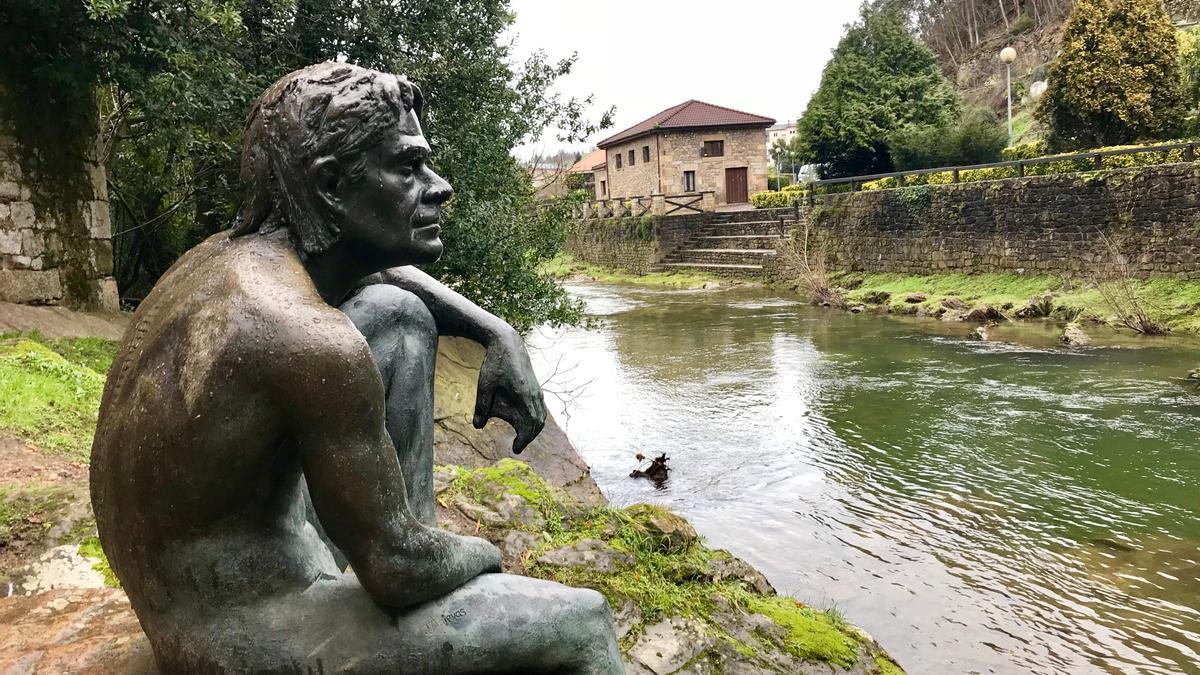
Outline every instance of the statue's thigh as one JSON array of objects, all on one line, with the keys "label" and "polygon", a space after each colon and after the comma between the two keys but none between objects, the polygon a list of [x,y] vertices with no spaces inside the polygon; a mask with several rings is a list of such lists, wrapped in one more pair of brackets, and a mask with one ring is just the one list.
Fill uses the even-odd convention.
[{"label": "statue's thigh", "polygon": [[594,638],[598,625],[611,624],[611,613],[604,598],[597,592],[515,575],[487,573],[449,594],[393,616],[376,606],[351,574],[316,583],[304,592],[271,601],[271,607],[257,607],[251,614],[269,621],[265,633],[290,641],[290,660],[327,672],[392,673],[429,673],[562,672],[563,664],[576,663]]}]

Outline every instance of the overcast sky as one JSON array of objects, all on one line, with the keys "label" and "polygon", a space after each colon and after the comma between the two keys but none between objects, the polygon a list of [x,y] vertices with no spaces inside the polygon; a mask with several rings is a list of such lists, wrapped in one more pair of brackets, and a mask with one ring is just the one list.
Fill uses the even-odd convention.
[{"label": "overcast sky", "polygon": [[[671,106],[693,98],[785,121],[797,119],[820,80],[821,71],[847,24],[857,16],[859,0],[794,0],[771,3],[730,0],[602,0],[596,3],[567,0],[512,0],[515,20],[516,56],[522,61],[533,49],[542,49],[555,59],[578,51],[579,59],[571,75],[559,81],[558,90],[568,96],[594,94],[598,112],[609,105],[617,106],[614,127],[589,140],[589,145]],[[539,151],[548,154],[562,145],[552,137],[517,152],[523,157]]]}]

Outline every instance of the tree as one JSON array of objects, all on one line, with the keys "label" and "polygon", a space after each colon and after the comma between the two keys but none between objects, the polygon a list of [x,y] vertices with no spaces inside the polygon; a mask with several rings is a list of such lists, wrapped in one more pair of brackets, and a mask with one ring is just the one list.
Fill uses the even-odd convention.
[{"label": "tree", "polygon": [[1184,97],[1175,30],[1161,0],[1079,0],[1064,30],[1060,55],[1050,68],[1049,85],[1037,112],[1038,117],[1050,127],[1053,141],[1059,146],[1090,147],[1124,144],[1138,140],[1167,138],[1177,134],[1183,119]]},{"label": "tree", "polygon": [[434,150],[435,167],[450,180],[457,192],[442,223],[447,255],[428,270],[481,305],[524,329],[540,321],[565,322],[579,317],[579,308],[554,281],[538,273],[539,264],[555,255],[564,238],[570,214],[566,205],[539,205],[529,177],[510,150],[556,128],[564,141],[575,141],[610,122],[607,112],[595,123],[585,115],[591,100],[562,99],[551,90],[556,80],[570,73],[575,57],[555,61],[538,52],[522,64],[513,63],[508,43],[500,41],[514,19],[506,0],[274,0],[254,3],[247,0],[8,0],[0,11],[0,93],[22,83],[12,109],[35,102],[26,127],[55,127],[46,121],[60,118],[62,92],[86,92],[70,101],[93,134],[98,109],[113,212],[116,273],[123,298],[140,299],[184,250],[230,224],[241,197],[238,175],[242,125],[254,99],[272,82],[292,70],[326,59],[342,59],[368,67],[405,74],[425,91],[425,131]]},{"label": "tree", "polygon": [[823,176],[840,176],[889,171],[893,166],[887,150],[887,139],[893,131],[906,125],[939,126],[951,123],[957,117],[959,106],[957,97],[937,66],[933,53],[909,32],[902,9],[893,3],[878,1],[862,5],[860,20],[849,26],[825,67],[820,85],[798,124],[798,134],[806,163],[820,163]]},{"label": "tree", "polygon": [[769,155],[774,166],[778,167],[779,171],[793,176],[805,164],[803,147],[797,135],[789,138],[778,138],[769,149]]},{"label": "tree", "polygon": [[1008,141],[1006,129],[1001,125],[996,114],[989,109],[974,107],[964,110],[962,116],[955,124],[944,127],[928,126],[924,127],[907,126],[893,132],[888,142],[889,153],[896,169],[900,171],[929,168],[981,164],[998,161]]}]

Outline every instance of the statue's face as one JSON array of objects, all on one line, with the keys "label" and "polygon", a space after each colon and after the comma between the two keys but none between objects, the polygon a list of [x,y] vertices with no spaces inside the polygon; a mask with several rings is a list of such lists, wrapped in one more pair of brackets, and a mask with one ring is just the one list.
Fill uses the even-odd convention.
[{"label": "statue's face", "polygon": [[430,150],[414,115],[410,114],[405,123],[389,129],[379,144],[367,152],[364,173],[358,180],[343,182],[339,187],[343,216],[340,238],[380,266],[392,266],[436,261],[442,253],[443,245],[440,239],[440,206],[452,196],[451,186],[426,164]]}]

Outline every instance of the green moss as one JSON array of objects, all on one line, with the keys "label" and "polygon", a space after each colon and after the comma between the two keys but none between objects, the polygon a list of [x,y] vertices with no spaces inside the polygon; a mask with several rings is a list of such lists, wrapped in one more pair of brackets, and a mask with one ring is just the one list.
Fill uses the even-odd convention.
[{"label": "green moss", "polygon": [[106,586],[113,588],[120,588],[120,583],[110,566],[104,553],[98,538],[94,536],[86,539],[78,545],[79,554],[94,561],[92,568],[103,575]]},{"label": "green moss", "polygon": [[442,497],[443,501],[451,499],[457,494],[465,494],[478,503],[494,503],[507,494],[519,495],[546,519],[548,530],[553,531],[560,529],[565,508],[564,497],[550,486],[525,463],[511,458],[504,458],[494,465],[475,469],[451,467],[457,474],[450,488]]},{"label": "green moss", "polygon": [[25,338],[0,340],[0,429],[11,431],[20,437],[43,448],[83,461],[87,461],[97,418],[97,414],[105,377],[91,368],[78,365],[69,361],[45,346]]},{"label": "green moss", "polygon": [[846,667],[854,666],[858,659],[858,642],[847,630],[840,616],[833,613],[816,611],[788,597],[752,597],[747,604],[750,610],[767,616],[787,630],[785,645],[790,652],[800,658],[830,662]]},{"label": "green moss", "polygon": [[896,664],[891,660],[884,656],[878,655],[874,657],[874,661],[877,667],[877,671],[878,675],[905,675],[904,671]]},{"label": "green moss", "polygon": [[[565,278],[577,275],[585,275],[602,282],[657,287],[689,288],[699,288],[710,282],[717,280],[717,277],[688,272],[656,272],[640,275],[629,272],[608,268],[580,261],[568,253],[562,253],[541,267],[542,273],[558,278]],[[722,283],[730,283],[726,280]]]}]

